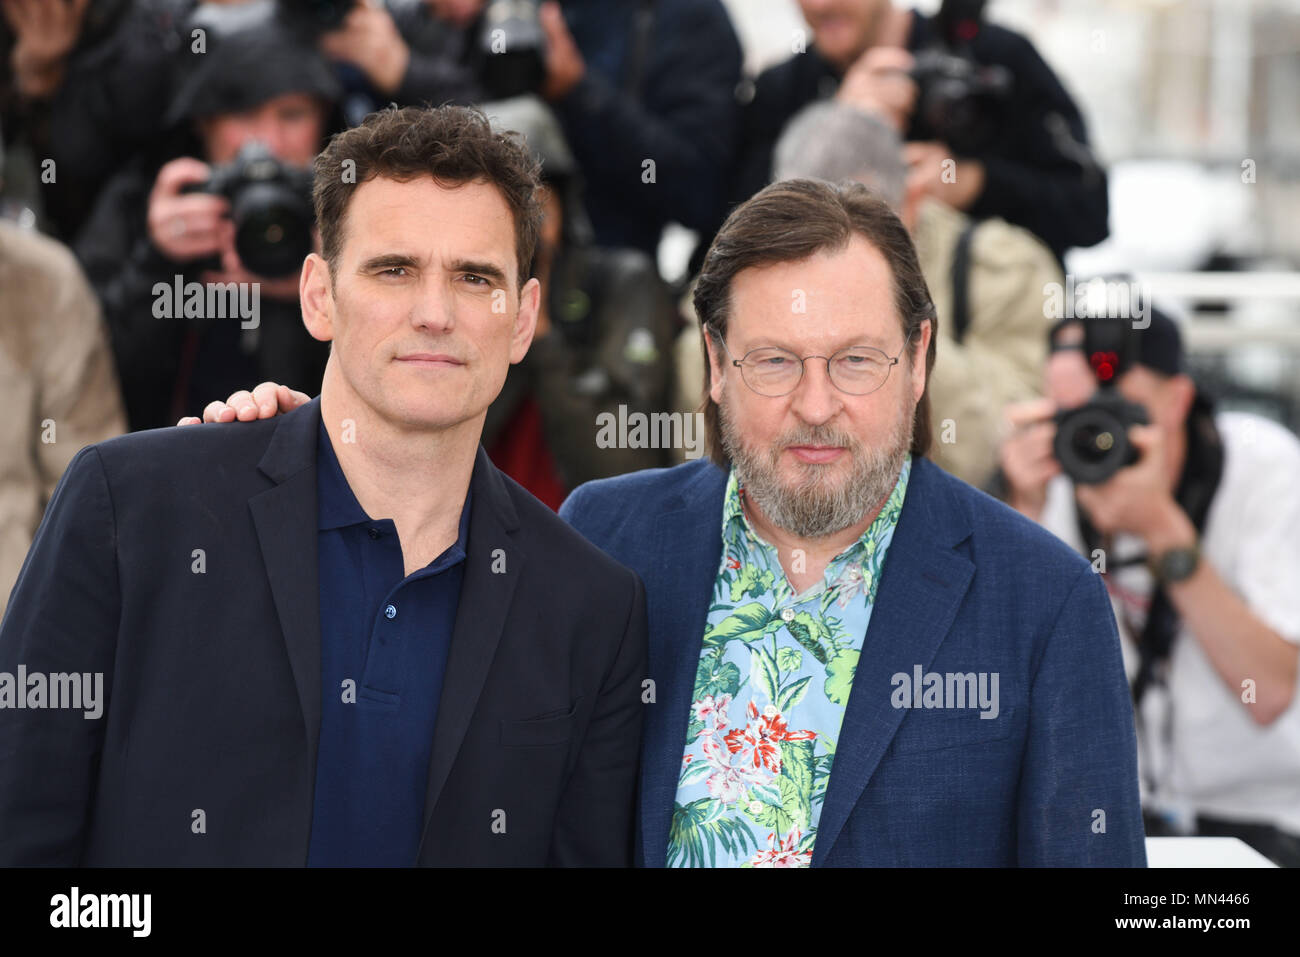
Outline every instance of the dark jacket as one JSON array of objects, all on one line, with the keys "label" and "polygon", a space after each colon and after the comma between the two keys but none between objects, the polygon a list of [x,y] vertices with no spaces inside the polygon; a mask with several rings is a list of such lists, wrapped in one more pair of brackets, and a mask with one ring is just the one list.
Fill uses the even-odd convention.
[{"label": "dark jacket", "polygon": [[[1087,134],[1080,110],[1026,37],[994,24],[983,24],[971,51],[977,62],[1006,66],[1014,86],[1005,107],[1003,133],[976,157],[987,169],[984,191],[969,212],[975,218],[999,216],[1038,235],[1060,258],[1069,247],[1095,245],[1108,235],[1108,200],[1106,176],[1089,149]],[[752,100],[744,108],[739,162],[731,199],[740,203],[768,184],[771,178],[773,148],[788,120],[807,103],[835,94],[841,75],[812,48],[758,75]],[[929,46],[935,40],[932,20],[915,11],[906,49],[914,53]]]},{"label": "dark jacket", "polygon": [[[74,710],[0,710],[0,865],[304,865],[308,855],[321,707],[316,471],[319,410],[319,400],[281,417],[252,424],[200,426],[133,434],[85,448],[70,465],[48,508],[0,629],[0,672],[101,673],[107,702],[98,720]],[[493,467],[480,447],[474,469],[467,559],[432,746],[420,865],[626,865],[631,861],[634,797],[646,648],[643,589],[635,575],[601,553]],[[207,833],[190,830],[194,810],[205,810]],[[194,573],[195,549],[204,549],[205,573]],[[493,827],[497,811],[505,811],[505,832]]]},{"label": "dark jacket", "polygon": [[[734,159],[739,117],[734,98],[742,63],[741,49],[729,17],[720,0],[664,0],[612,3],[607,0],[563,0],[564,15],[588,69],[585,76],[563,100],[553,104],[584,177],[588,209],[599,245],[637,248],[654,255],[663,227],[673,220],[693,229],[708,229],[718,218],[726,192],[726,175]],[[650,10],[643,55],[638,56],[638,17]],[[648,182],[648,161],[653,161],[653,182]]]},{"label": "dark jacket", "polygon": [[[852,685],[811,861],[812,866],[1145,866],[1144,832],[1139,802],[1134,722],[1115,621],[1102,579],[1074,550],[1032,522],[944,472],[928,460],[916,458]],[[706,623],[722,552],[722,509],[727,473],[707,460],[665,470],[651,470],[582,486],[569,497],[560,514],[610,555],[636,569],[645,583],[651,640],[649,674],[655,683],[658,702],[647,711],[640,793],[638,859],[655,868],[664,866]],[[890,706],[891,675],[919,667],[933,673],[988,671],[1000,675],[1000,713],[994,721],[968,709],[905,710]]]}]

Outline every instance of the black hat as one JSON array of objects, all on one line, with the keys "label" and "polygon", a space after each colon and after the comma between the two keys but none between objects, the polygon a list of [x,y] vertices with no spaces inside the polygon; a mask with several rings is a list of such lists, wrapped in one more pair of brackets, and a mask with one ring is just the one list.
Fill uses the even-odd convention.
[{"label": "black hat", "polygon": [[187,27],[187,32],[197,28],[205,30],[206,51],[197,54],[188,43],[179,54],[178,87],[165,118],[168,127],[194,117],[246,111],[285,93],[306,93],[334,103],[343,91],[332,66],[315,47],[312,39],[293,30],[276,15],[275,4],[262,0],[233,6],[206,4],[198,8]]}]

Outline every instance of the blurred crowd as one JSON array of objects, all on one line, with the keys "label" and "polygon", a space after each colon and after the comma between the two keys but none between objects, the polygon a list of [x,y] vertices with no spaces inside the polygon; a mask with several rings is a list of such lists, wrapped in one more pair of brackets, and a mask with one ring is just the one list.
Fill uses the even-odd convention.
[{"label": "blurred crowd", "polygon": [[[580,482],[681,460],[682,449],[598,447],[596,421],[603,412],[693,412],[700,406],[705,361],[687,290],[710,240],[731,209],[777,178],[861,180],[889,202],[911,233],[937,311],[938,359],[930,386],[937,463],[1071,540],[1090,559],[1101,546],[1126,554],[1124,518],[1078,510],[1071,485],[1098,485],[1082,466],[1062,468],[1061,413],[1120,389],[1119,422],[1152,421],[1169,436],[1171,484],[1205,546],[1233,554],[1247,605],[1286,642],[1300,641],[1294,539],[1282,566],[1265,567],[1263,538],[1296,529],[1300,515],[1256,516],[1247,503],[1300,466],[1296,439],[1268,422],[1219,416],[1188,375],[1176,323],[1147,303],[1144,335],[1099,347],[1076,319],[1048,313],[1046,289],[1068,287],[1063,256],[1108,236],[1107,174],[1090,147],[1084,114],[1029,39],[982,17],[983,2],[945,2],[934,16],[883,0],[798,0],[806,25],[790,37],[789,57],[751,77],[723,0],[1,0],[0,184],[0,394],[22,413],[8,416],[0,462],[0,588],[7,594],[61,470],[81,446],[124,431],[162,427],[266,379],[315,394],[329,349],[305,332],[298,305],[298,267],[317,240],[310,225],[310,164],[330,135],[389,103],[479,105],[500,129],[522,132],[541,165],[547,218],[533,270],[544,290],[537,338],[489,411],[482,442],[498,465],[553,508]],[[1133,673],[1189,705],[1173,711],[1178,746],[1144,762],[1152,793],[1195,795],[1192,823],[1152,814],[1148,827],[1206,833],[1248,821],[1270,831],[1251,840],[1278,860],[1300,861],[1300,735],[1291,702],[1295,662],[1261,678],[1268,720],[1251,717],[1226,692],[1177,611],[1152,582],[1110,575],[1121,629],[1131,641]],[[657,250],[670,223],[688,228],[698,243],[684,275],[661,276]],[[213,309],[213,289],[256,289],[248,312]],[[1265,754],[1284,754],[1262,782],[1250,783]],[[1074,422],[1074,441],[1099,429]]]}]

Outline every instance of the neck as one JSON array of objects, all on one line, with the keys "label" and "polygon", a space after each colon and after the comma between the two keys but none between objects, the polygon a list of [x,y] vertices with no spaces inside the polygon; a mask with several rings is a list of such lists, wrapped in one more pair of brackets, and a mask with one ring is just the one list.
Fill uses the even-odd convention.
[{"label": "neck", "polygon": [[387,419],[349,389],[331,356],[322,382],[321,415],[340,467],[359,504],[370,518],[392,518],[402,545],[407,574],[428,564],[457,540],[460,519],[476,457],[484,415],[447,429],[417,429]]},{"label": "neck", "polygon": [[772,523],[751,500],[743,499],[745,514],[756,532],[777,549],[778,557],[795,592],[800,593],[822,578],[830,561],[860,538],[876,518],[893,490],[892,486],[862,520],[854,525],[821,538],[802,538]]}]

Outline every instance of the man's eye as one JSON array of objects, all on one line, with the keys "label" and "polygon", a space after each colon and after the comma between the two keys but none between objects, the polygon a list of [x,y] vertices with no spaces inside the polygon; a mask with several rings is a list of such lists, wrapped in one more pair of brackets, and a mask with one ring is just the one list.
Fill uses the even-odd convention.
[{"label": "man's eye", "polygon": [[406,275],[406,267],[389,267],[382,270],[380,275],[386,275],[402,277]]},{"label": "man's eye", "polygon": [[489,281],[483,277],[473,274],[465,274],[464,279],[471,280],[471,284],[491,285]]},{"label": "man's eye", "polygon": [[770,356],[757,359],[759,366],[775,367],[779,367],[789,362],[788,357],[780,356]]}]

